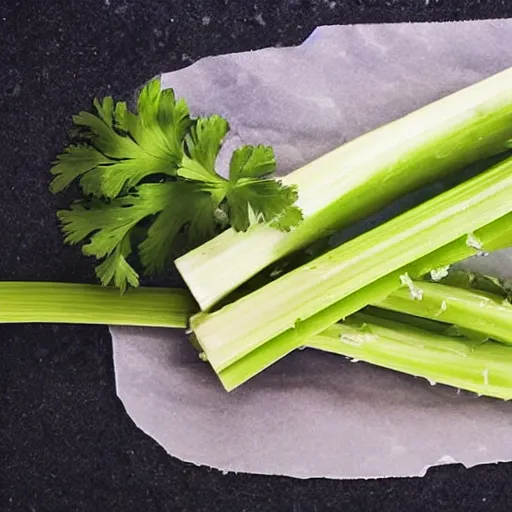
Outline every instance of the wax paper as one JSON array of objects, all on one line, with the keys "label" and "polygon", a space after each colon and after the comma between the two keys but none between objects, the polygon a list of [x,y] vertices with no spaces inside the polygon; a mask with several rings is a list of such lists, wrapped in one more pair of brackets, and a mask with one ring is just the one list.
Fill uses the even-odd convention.
[{"label": "wax paper", "polygon": [[[423,475],[429,466],[457,461],[468,466],[512,459],[512,403],[475,396],[399,373],[309,349],[293,353],[235,391],[226,393],[208,364],[201,361],[182,330],[112,327],[117,392],[134,422],[176,458],[229,471],[308,477],[356,478]],[[455,23],[336,26],[318,28],[300,47],[275,48],[203,59],[187,68],[162,75],[163,87],[173,87],[178,95],[186,98],[194,114],[218,113],[230,120],[231,134],[226,145],[229,149],[243,142],[273,145],[282,175],[351,139],[452,92],[512,66],[512,20]],[[506,276],[512,276],[511,254],[504,251],[486,258],[472,259],[470,266]]]}]

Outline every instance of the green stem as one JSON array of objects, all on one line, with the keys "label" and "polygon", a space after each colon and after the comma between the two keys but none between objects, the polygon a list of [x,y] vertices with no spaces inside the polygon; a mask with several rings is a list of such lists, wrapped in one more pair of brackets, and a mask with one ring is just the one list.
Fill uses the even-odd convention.
[{"label": "green stem", "polygon": [[[512,378],[506,362],[512,354],[512,349],[493,342],[478,343],[462,338],[449,337],[408,324],[368,314],[355,313],[342,324],[335,324],[309,339],[305,346],[342,355],[409,374],[483,395],[506,399],[512,398]],[[186,290],[165,288],[145,288],[131,289],[123,296],[116,290],[95,285],[55,283],[2,282],[0,286],[0,323],[25,323],[29,322],[70,323],[150,326],[186,328],[189,315],[198,309],[194,301]],[[415,320],[398,312],[397,318]],[[427,321],[426,326],[430,327],[436,323]]]},{"label": "green stem", "polygon": [[143,288],[131,289],[122,296],[118,290],[97,285],[42,282],[0,282],[0,323],[74,323],[186,328],[191,314],[198,310],[194,300],[186,290],[163,288]]},{"label": "green stem", "polygon": [[312,348],[346,356],[375,365],[427,379],[432,383],[438,383],[473,392],[482,395],[508,400],[512,398],[512,374],[509,362],[512,356],[512,348],[495,342],[478,343],[462,338],[455,338],[441,335],[389,320],[362,314],[357,314],[345,323],[333,325],[321,333],[309,339],[306,346]]},{"label": "green stem", "polygon": [[[373,291],[365,293],[367,302],[358,308],[377,301],[384,291],[383,299],[389,292],[389,284],[382,292],[380,280],[387,281],[391,275],[395,288],[405,267],[450,243],[510,213],[512,209],[508,197],[512,191],[512,158],[508,158],[484,173],[367,232],[237,301],[209,314],[201,313],[191,318],[191,325],[211,364],[217,372],[223,371],[254,351],[293,330],[295,340],[302,344],[305,340],[347,315],[341,315],[326,324],[323,320],[313,331],[303,335],[303,324],[309,325],[311,317],[316,324],[316,315],[321,315],[341,301],[351,302],[353,295],[374,285],[379,287],[378,298]],[[272,355],[266,363],[271,364],[279,359]],[[251,371],[261,371],[261,365]]]},{"label": "green stem", "polygon": [[437,283],[423,282],[415,282],[422,295],[421,301],[414,299],[407,288],[400,288],[378,303],[378,307],[427,319],[437,320],[476,331],[494,339],[512,345],[512,306],[501,297],[488,293],[449,286]]},{"label": "green stem", "polygon": [[[476,251],[467,245],[467,237],[463,236],[457,240],[392,273],[361,289],[304,321],[295,329],[290,329],[281,334],[247,355],[232,365],[217,373],[222,383],[227,390],[232,390],[278,360],[302,345],[304,341],[324,330],[331,325],[371,304],[384,300],[389,294],[400,287],[399,276],[407,272],[412,278],[418,279],[432,270],[464,260],[474,255]],[[475,234],[481,241],[486,251],[490,252],[502,249],[512,245],[512,214],[509,214],[476,231]]]}]

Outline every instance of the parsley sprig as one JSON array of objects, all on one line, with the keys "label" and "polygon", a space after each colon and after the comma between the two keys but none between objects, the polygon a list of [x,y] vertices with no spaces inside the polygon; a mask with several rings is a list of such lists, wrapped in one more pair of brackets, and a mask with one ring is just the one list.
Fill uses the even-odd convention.
[{"label": "parsley sprig", "polygon": [[177,100],[172,89],[161,90],[160,80],[154,79],[143,88],[138,97],[136,114],[130,111],[125,102],[115,102],[110,96],[93,102],[96,113],[82,112],[74,117],[73,141],[57,158],[51,171],[54,177],[49,189],[56,194],[77,181],[83,195],[67,209],[58,212],[66,242],[70,244],[83,243],[83,253],[101,260],[95,272],[103,285],[114,285],[124,292],[128,286],[136,287],[139,283],[139,274],[134,267],[139,261],[145,274],[154,275],[166,270],[180,251],[198,246],[230,226],[239,231],[246,231],[253,223],[267,223],[279,230],[289,230],[302,220],[302,213],[296,205],[297,191],[294,186],[285,186],[271,175],[277,167],[272,147],[244,145],[232,153],[228,180],[217,173],[216,162],[222,143],[229,130],[228,122],[218,115],[192,118],[184,99]]}]

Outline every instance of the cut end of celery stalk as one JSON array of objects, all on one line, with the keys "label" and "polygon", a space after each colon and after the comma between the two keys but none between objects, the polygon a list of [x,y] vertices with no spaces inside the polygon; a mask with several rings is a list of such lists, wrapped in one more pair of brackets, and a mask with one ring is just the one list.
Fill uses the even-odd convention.
[{"label": "cut end of celery stalk", "polygon": [[[254,274],[246,276],[250,278],[268,265],[258,265],[257,261],[273,261],[276,246],[286,237],[286,233],[266,225],[250,225],[246,232],[238,232],[232,229],[228,229],[210,241],[174,261],[176,267],[188,287],[192,292],[202,311],[206,311],[247,280],[239,276],[246,274],[247,259],[255,264]],[[218,286],[222,280],[225,284],[222,292],[218,292]],[[209,274],[209,268],[221,274]],[[226,268],[226,262],[229,262],[229,268]],[[244,258],[239,257],[243,252]]]},{"label": "cut end of celery stalk", "polygon": [[117,289],[85,284],[40,282],[0,282],[0,323],[68,323],[187,328],[190,315],[197,311],[197,305],[187,290],[166,288],[143,288],[131,289],[122,296]]},{"label": "cut end of celery stalk", "polygon": [[309,339],[305,346],[345,356],[357,360],[426,379],[432,384],[439,383],[475,393],[479,395],[508,400],[512,398],[512,374],[509,363],[512,357],[512,348],[495,342],[478,343],[467,339],[444,336],[392,321],[361,314],[356,314],[350,323],[333,325],[323,332]]},{"label": "cut end of celery stalk", "polygon": [[272,263],[326,235],[376,211],[396,198],[444,175],[455,172],[477,161],[503,151],[506,143],[512,136],[512,69],[509,69],[433,103],[396,121],[364,135],[336,149],[283,178],[284,184],[297,184],[299,192],[298,206],[304,211],[304,221],[288,233],[280,232],[267,226],[255,226],[245,233],[237,233],[231,229],[176,260],[176,265],[202,310],[208,310],[232,291]]}]

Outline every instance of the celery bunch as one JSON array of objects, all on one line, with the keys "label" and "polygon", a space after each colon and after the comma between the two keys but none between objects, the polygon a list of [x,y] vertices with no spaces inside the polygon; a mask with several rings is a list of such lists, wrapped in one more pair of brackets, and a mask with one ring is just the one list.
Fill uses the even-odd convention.
[{"label": "celery bunch", "polygon": [[[83,112],[74,117],[73,141],[56,160],[50,190],[56,194],[76,182],[83,195],[68,208],[57,212],[67,244],[83,243],[82,252],[100,261],[95,271],[103,286],[56,283],[0,283],[0,322],[73,322],[189,328],[194,342],[228,391],[235,388],[294,350],[303,346],[335,353],[481,394],[507,399],[512,397],[509,361],[512,355],[512,309],[508,284],[487,276],[451,272],[449,266],[471,256],[512,246],[512,159],[508,150],[512,145],[512,72],[511,68],[348,143],[280,180],[272,176],[277,164],[270,146],[242,146],[232,153],[226,178],[218,171],[216,160],[230,125],[221,116],[191,117],[185,101],[176,99],[172,90],[162,91],[158,80],[151,81],[139,94],[136,113],[111,98],[94,101],[95,113]],[[340,229],[362,219],[406,193],[478,162],[487,165],[483,172],[335,248],[327,248],[320,242]],[[164,272],[174,261],[190,290],[139,287],[140,276]],[[295,268],[283,264],[276,276],[270,269],[293,257]],[[486,158],[497,155],[501,157],[491,165]],[[312,257],[320,246],[324,252]]]},{"label": "celery bunch", "polygon": [[201,313],[191,318],[191,326],[208,359],[229,390],[304,343],[307,338],[320,332],[333,323],[386,296],[401,285],[401,278],[416,273],[408,268],[425,257],[431,261],[426,272],[455,261],[436,261],[439,252],[450,251],[449,244],[457,241],[468,249],[467,256],[475,254],[476,250],[467,243],[467,234],[491,224],[506,216],[512,211],[512,205],[506,198],[512,191],[512,158],[508,158],[480,175],[446,192],[294,270],[250,294],[211,313]]}]

